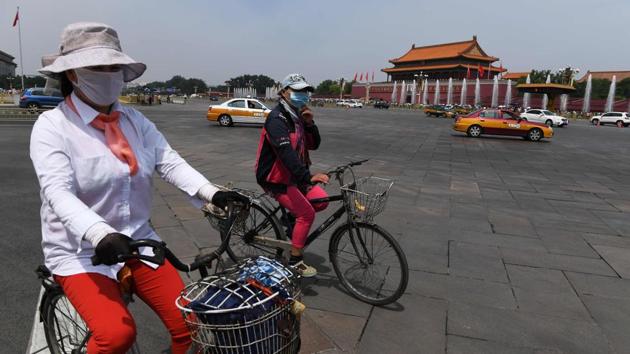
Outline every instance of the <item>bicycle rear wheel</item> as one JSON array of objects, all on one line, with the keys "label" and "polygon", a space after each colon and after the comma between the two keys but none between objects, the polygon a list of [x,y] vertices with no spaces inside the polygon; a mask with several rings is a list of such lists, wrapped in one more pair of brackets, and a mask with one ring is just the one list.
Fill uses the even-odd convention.
[{"label": "bicycle rear wheel", "polygon": [[[252,204],[249,210],[247,217],[242,220],[235,222],[230,235],[230,240],[226,251],[232,261],[237,262],[245,258],[259,256],[265,256],[270,258],[274,258],[281,255],[282,249],[272,247],[255,242],[254,236],[260,236],[271,237],[279,240],[283,239],[280,226],[274,217],[264,208],[256,204]],[[225,239],[224,234],[221,239]]]},{"label": "bicycle rear wheel", "polygon": [[376,225],[365,223],[348,223],[336,229],[330,241],[330,259],[336,274],[345,288],[354,296],[364,302],[375,305],[385,305],[395,301],[405,292],[408,281],[408,265],[405,255],[395,239],[388,232]]},{"label": "bicycle rear wheel", "polygon": [[47,301],[42,310],[42,314],[44,319],[44,328],[47,342],[49,349],[52,354],[78,354],[87,352],[87,342],[89,338],[89,331],[87,326],[63,292],[56,291],[48,295]]}]

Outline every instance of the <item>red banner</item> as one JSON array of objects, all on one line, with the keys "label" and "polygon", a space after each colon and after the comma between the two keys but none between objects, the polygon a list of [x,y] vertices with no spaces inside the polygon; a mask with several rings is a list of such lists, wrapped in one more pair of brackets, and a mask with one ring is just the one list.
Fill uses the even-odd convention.
[{"label": "red banner", "polygon": [[19,9],[18,9],[15,16],[12,27],[15,27],[17,24],[19,20]]}]

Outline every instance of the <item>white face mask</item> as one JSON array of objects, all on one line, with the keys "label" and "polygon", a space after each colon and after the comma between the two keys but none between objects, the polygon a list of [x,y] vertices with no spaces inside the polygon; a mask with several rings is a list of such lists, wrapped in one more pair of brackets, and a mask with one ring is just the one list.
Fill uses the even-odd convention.
[{"label": "white face mask", "polygon": [[114,72],[98,72],[83,68],[73,69],[77,77],[77,83],[72,84],[91,101],[95,104],[102,106],[106,106],[110,105],[116,101],[121,93],[124,85],[123,72],[122,70]]}]

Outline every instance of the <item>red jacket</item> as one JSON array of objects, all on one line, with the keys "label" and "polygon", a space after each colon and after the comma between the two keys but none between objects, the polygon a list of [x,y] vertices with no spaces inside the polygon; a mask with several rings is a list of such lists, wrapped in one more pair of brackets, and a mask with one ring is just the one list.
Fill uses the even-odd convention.
[{"label": "red jacket", "polygon": [[[302,186],[310,183],[311,175],[309,169],[310,162],[307,150],[314,150],[318,148],[321,140],[317,126],[314,124],[304,127],[303,141],[298,141],[295,123],[288,112],[279,104],[272,111],[267,118],[261,133],[257,154],[256,173],[257,182],[266,190],[274,192],[284,192],[287,185],[295,185]],[[300,143],[305,147],[305,154],[301,157],[297,149]]]}]

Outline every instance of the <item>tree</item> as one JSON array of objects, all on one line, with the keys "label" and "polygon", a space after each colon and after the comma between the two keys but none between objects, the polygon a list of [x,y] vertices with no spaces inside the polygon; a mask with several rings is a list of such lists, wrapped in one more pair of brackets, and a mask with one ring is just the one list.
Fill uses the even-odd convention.
[{"label": "tree", "polygon": [[[19,75],[15,76],[3,75],[0,78],[0,88],[5,89],[9,89],[12,87],[17,89],[21,89],[21,76]],[[40,75],[29,76],[25,75],[24,78],[24,84],[26,88],[39,87],[44,87],[46,82],[46,78]]]},{"label": "tree", "polygon": [[529,73],[530,77],[531,83],[545,83],[547,79],[547,77],[551,75],[551,70],[533,70]]},{"label": "tree", "polygon": [[[322,95],[339,95],[341,89],[338,80],[328,80],[330,79],[322,81],[315,90],[315,93]],[[349,82],[345,82],[344,87],[344,94],[348,94],[351,92],[354,81]]]},{"label": "tree", "polygon": [[354,79],[353,81],[347,82],[346,83],[344,87],[344,94],[350,94],[352,90],[352,87],[355,82]]},{"label": "tree", "polygon": [[[547,78],[549,75],[551,83],[566,84],[567,86],[570,82],[572,73],[571,68],[567,68],[562,71],[558,72],[553,72],[550,70],[532,70],[529,74],[531,83],[546,83]],[[518,83],[525,83],[527,77],[523,77],[518,80]]]},{"label": "tree", "polygon": [[[592,79],[591,98],[594,99],[603,99],[607,98],[611,82],[610,80],[604,79]],[[574,97],[584,97],[587,82],[586,81],[575,84],[576,90],[572,95]],[[619,89],[617,89],[617,96],[621,95]],[[619,88],[619,84],[617,87]]]},{"label": "tree", "polygon": [[175,88],[175,90],[188,95],[195,93],[200,93],[208,91],[208,87],[206,83],[202,80],[197,78],[190,78],[188,79],[180,75],[175,75],[170,79],[164,82],[158,81],[154,81],[149,83],[144,86],[144,88],[148,88],[152,90],[156,89],[160,91],[165,91],[170,88]]},{"label": "tree", "polygon": [[619,96],[625,98],[630,98],[630,78],[627,78],[617,82],[617,96]]},{"label": "tree", "polygon": [[338,86],[335,81],[331,80],[324,80],[319,84],[315,90],[315,93],[323,95],[326,95],[331,94],[331,87],[336,85],[337,87],[337,94],[339,90]]},{"label": "tree", "polygon": [[339,95],[340,91],[340,86],[336,83],[332,83],[334,84],[330,85],[329,90],[327,94],[330,95]]},{"label": "tree", "polygon": [[255,75],[245,74],[225,81],[226,85],[228,85],[232,88],[239,88],[252,87],[256,89],[257,94],[264,93],[267,87],[271,87],[277,84],[275,80],[265,75]]}]

